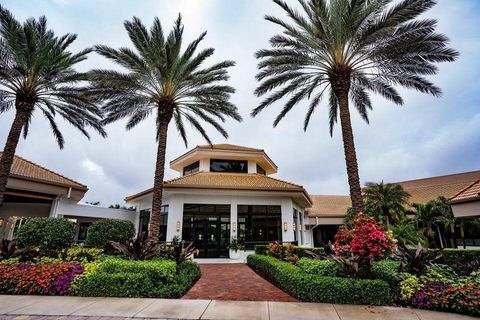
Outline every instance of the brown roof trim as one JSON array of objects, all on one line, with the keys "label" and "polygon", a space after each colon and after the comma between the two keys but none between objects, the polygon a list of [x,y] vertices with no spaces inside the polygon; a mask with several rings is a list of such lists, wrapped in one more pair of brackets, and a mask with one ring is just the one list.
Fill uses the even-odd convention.
[{"label": "brown roof trim", "polygon": [[[17,158],[35,167],[39,168],[59,177],[60,177],[72,183],[66,184],[48,180],[31,177],[15,174],[9,174],[9,177],[30,181],[43,183],[58,186],[66,187],[84,191],[88,190],[87,186],[47,168],[34,162],[15,154],[13,159]],[[4,151],[0,151],[0,157],[3,152]]]},{"label": "brown roof trim", "polygon": [[[409,183],[413,182],[424,181],[433,180],[439,178],[444,178],[448,177],[466,175],[479,173],[480,170],[473,170],[475,171],[461,172],[450,174],[443,175],[428,177],[420,178],[408,180],[393,182],[390,183],[397,184]],[[455,183],[456,182],[451,182],[449,183],[443,183],[446,185]],[[415,187],[415,188],[422,187],[424,186],[417,186],[419,187]]]}]

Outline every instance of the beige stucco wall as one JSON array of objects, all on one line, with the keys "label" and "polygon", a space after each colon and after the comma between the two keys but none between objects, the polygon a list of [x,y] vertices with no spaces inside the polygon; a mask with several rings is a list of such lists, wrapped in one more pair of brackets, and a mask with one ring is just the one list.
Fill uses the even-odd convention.
[{"label": "beige stucco wall", "polygon": [[457,203],[452,204],[452,208],[454,216],[457,217],[476,217],[474,216],[480,217],[480,201],[471,201],[473,202]]}]

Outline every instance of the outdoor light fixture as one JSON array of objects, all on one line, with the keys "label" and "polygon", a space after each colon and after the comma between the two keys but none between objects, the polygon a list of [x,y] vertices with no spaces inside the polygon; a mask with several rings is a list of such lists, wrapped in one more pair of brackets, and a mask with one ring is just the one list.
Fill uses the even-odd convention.
[{"label": "outdoor light fixture", "polygon": [[284,224],[284,231],[286,232],[288,229],[288,225],[286,221]]},{"label": "outdoor light fixture", "polygon": [[176,224],[176,231],[179,232],[180,230],[180,221],[177,221]]},{"label": "outdoor light fixture", "polygon": [[237,226],[238,225],[234,222],[232,226],[232,231],[235,232],[236,232]]},{"label": "outdoor light fixture", "polygon": [[296,231],[296,223],[293,223],[293,231]]},{"label": "outdoor light fixture", "polygon": [[4,223],[4,218],[0,218],[0,227],[2,227]]}]

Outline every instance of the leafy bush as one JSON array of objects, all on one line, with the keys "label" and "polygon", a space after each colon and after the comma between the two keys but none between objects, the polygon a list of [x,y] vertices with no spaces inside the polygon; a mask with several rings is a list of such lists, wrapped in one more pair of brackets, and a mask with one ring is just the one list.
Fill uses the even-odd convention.
[{"label": "leafy bush", "polygon": [[178,273],[180,270],[180,266],[185,262],[193,259],[196,253],[197,254],[198,254],[198,250],[193,247],[193,242],[185,246],[185,241],[183,240],[179,240],[179,238],[175,236],[172,240],[171,245],[172,249],[173,257],[176,263]]},{"label": "leafy bush", "polygon": [[75,277],[84,271],[83,267],[77,264],[62,263],[58,264],[43,264],[39,265],[27,264],[8,265],[0,264],[0,294],[16,294],[39,295],[66,295],[70,289],[70,284]]},{"label": "leafy bush", "polygon": [[424,274],[433,263],[439,260],[442,254],[438,251],[424,249],[420,243],[419,243],[414,253],[413,254],[410,250],[403,246],[398,246],[398,252],[397,254],[401,260],[401,265],[400,269],[403,273],[403,271],[418,275]]},{"label": "leafy bush", "polygon": [[383,280],[387,282],[392,290],[396,290],[401,279],[400,272],[399,273],[400,266],[400,262],[393,260],[381,260],[379,261],[375,261],[372,266],[372,270],[373,276],[377,279]]},{"label": "leafy bush", "polygon": [[176,271],[176,266],[174,261],[161,260],[136,261],[114,258],[110,258],[104,260],[98,268],[90,275],[78,278],[74,285],[76,294],[83,296],[137,297],[178,298],[182,296],[200,275],[200,269],[196,263],[188,261],[181,264],[178,274]]},{"label": "leafy bush", "polygon": [[97,248],[80,247],[72,247],[66,250],[63,259],[69,262],[75,262],[83,264],[88,262],[92,262],[99,259],[103,253],[103,249]]},{"label": "leafy bush", "polygon": [[119,253],[130,259],[139,260],[149,260],[154,258],[158,255],[160,246],[156,243],[152,242],[147,239],[146,233],[142,233],[140,236],[135,239],[130,238],[123,243],[112,241],[111,240],[111,244],[114,249],[116,253]]},{"label": "leafy bush", "polygon": [[132,222],[124,220],[114,219],[103,219],[94,222],[88,229],[86,243],[89,247],[90,246],[101,248],[108,253],[113,253],[113,248],[110,241],[124,242],[131,238],[135,237],[135,228]]},{"label": "leafy bush", "polygon": [[304,272],[321,276],[335,276],[340,267],[336,261],[330,260],[315,260],[307,258],[302,258],[298,260],[296,265]]},{"label": "leafy bush", "polygon": [[385,305],[389,304],[390,300],[390,290],[388,284],[381,280],[370,280],[329,277],[320,276],[306,273],[296,266],[271,257],[259,255],[251,255],[247,257],[248,265],[253,269],[261,274],[281,288],[302,301],[329,303],[360,304]]},{"label": "leafy bush", "polygon": [[21,247],[38,247],[41,254],[56,254],[60,250],[65,249],[71,246],[74,240],[75,232],[73,223],[64,218],[28,218],[25,222],[19,229],[16,234],[16,239]]},{"label": "leafy bush", "polygon": [[298,256],[294,253],[294,249],[295,247],[291,244],[283,245],[278,241],[273,242],[275,243],[270,243],[267,248],[268,249],[267,254],[280,260],[286,261],[295,264],[298,260]]}]

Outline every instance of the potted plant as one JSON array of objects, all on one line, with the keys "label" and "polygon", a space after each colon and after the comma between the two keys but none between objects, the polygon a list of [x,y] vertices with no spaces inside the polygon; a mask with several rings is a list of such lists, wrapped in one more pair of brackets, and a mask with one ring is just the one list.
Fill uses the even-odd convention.
[{"label": "potted plant", "polygon": [[230,255],[229,253],[230,259],[236,260],[241,258],[241,253],[238,251],[244,251],[244,245],[239,242],[237,238],[233,237],[232,238],[229,245],[228,244],[228,248],[230,251]]}]

